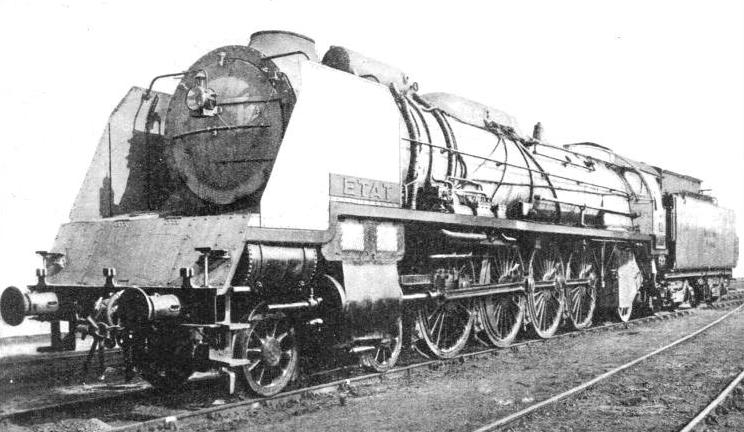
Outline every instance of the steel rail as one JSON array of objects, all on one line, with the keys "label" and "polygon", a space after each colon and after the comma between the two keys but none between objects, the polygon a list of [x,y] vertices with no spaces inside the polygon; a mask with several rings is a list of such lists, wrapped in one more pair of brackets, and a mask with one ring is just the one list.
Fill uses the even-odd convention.
[{"label": "steel rail", "polygon": [[76,399],[64,402],[57,402],[34,407],[30,408],[0,413],[0,422],[7,420],[35,417],[45,413],[55,412],[83,407],[90,404],[98,404],[105,401],[118,400],[124,400],[139,395],[151,394],[157,390],[152,387],[146,387],[135,389],[122,391],[114,395],[100,395],[91,397]]},{"label": "steel rail", "polygon": [[[145,430],[155,427],[177,425],[177,421],[222,411],[226,411],[257,403],[285,400],[321,390],[343,386],[353,382],[368,381],[398,375],[429,366],[460,361],[469,358],[478,357],[499,352],[508,353],[530,346],[585,334],[618,328],[626,329],[630,326],[685,316],[694,313],[695,309],[690,309],[632,319],[628,322],[616,322],[588,328],[583,330],[560,333],[548,339],[532,339],[515,343],[506,348],[494,347],[460,354],[452,359],[445,360],[433,359],[394,368],[386,372],[366,374],[344,378],[312,386],[289,391],[268,398],[253,398],[233,403],[205,408],[121,426],[110,428],[111,432],[125,432]],[[35,417],[47,412],[57,412],[85,406],[87,404],[99,404],[104,401],[129,399],[138,394],[144,395],[156,391],[152,386],[113,394],[69,401],[4,413],[0,413],[0,420]],[[311,376],[319,376],[332,373],[345,372],[349,373],[359,369],[359,366],[346,366],[339,368],[316,372]],[[215,379],[214,375],[190,380],[191,383]]]},{"label": "steel rail", "polygon": [[272,397],[247,399],[239,402],[206,408],[162,417],[138,423],[111,428],[109,432],[125,432],[146,431],[162,427],[179,429],[178,421],[210,415],[216,413],[269,402],[275,402],[296,398],[314,392],[334,388],[342,388],[354,382],[378,380],[386,377],[408,373],[414,370],[434,365],[457,362],[469,358],[492,354],[496,352],[508,352],[539,343],[546,343],[568,337],[576,337],[586,333],[594,332],[616,328],[628,328],[630,324],[637,324],[689,315],[693,313],[693,309],[689,310],[672,312],[664,315],[654,315],[635,319],[628,322],[616,322],[579,331],[570,331],[559,334],[549,339],[534,339],[513,344],[506,348],[495,347],[461,354],[451,359],[445,360],[434,359],[395,368],[385,372],[367,374],[336,380],[326,383],[281,393]]},{"label": "steel rail", "polygon": [[741,371],[717,397],[702,410],[702,411],[680,430],[680,432],[690,432],[712,412],[716,408],[727,399],[727,398],[733,391],[744,379],[744,370]]},{"label": "steel rail", "polygon": [[545,407],[577,394],[598,383],[647,359],[689,340],[720,323],[735,313],[739,312],[744,308],[743,304],[712,322],[695,331],[664,346],[624,364],[614,368],[592,379],[561,393],[504,417],[498,419],[475,430],[474,432],[487,432],[492,431],[513,422]]},{"label": "steel rail", "polygon": [[[0,358],[0,367],[21,366],[48,363],[83,360],[88,356],[89,348],[84,350],[51,352],[51,353],[24,354],[12,355]],[[105,353],[107,357],[120,353],[120,347],[106,349]]]}]

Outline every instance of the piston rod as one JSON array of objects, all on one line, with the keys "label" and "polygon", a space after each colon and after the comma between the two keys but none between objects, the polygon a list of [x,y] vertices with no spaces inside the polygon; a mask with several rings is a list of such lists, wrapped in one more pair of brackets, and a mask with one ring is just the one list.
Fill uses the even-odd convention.
[{"label": "piston rod", "polygon": [[321,303],[323,299],[319,297],[306,300],[291,303],[277,304],[271,304],[267,306],[268,310],[271,311],[294,310],[312,308],[317,307]]}]

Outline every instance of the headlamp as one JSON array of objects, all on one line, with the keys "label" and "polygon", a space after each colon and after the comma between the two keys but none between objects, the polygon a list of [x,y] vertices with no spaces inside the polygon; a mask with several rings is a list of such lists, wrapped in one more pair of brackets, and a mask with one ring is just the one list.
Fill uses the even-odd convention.
[{"label": "headlamp", "polygon": [[207,75],[205,71],[199,71],[195,76],[195,85],[187,91],[185,102],[192,116],[200,117],[209,116],[216,114],[217,105],[216,100],[216,93],[211,89],[207,88]]}]

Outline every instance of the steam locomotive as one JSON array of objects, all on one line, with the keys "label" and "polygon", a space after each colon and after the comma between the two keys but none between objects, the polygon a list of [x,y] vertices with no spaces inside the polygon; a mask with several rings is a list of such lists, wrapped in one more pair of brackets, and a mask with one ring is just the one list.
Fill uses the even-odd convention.
[{"label": "steam locomotive", "polygon": [[[563,323],[579,330],[590,326],[598,312],[612,313],[625,322],[636,312],[714,300],[726,290],[739,254],[733,212],[717,206],[716,200],[701,190],[701,180],[628,159],[601,145],[588,142],[557,146],[543,140],[539,123],[530,137],[522,134],[513,118],[496,109],[447,93],[423,93],[404,72],[343,47],[331,47],[320,61],[312,39],[288,31],[267,31],[253,34],[248,45],[224,46],[204,55],[185,71],[156,76],[148,89],[133,87],[112,113],[66,223],[61,227],[51,250],[38,252],[44,263],[33,286],[5,288],[0,301],[3,321],[16,326],[28,315],[51,323],[52,349],[75,349],[76,333],[92,334],[102,346],[120,346],[135,370],[156,387],[174,389],[195,372],[221,367],[232,379],[239,374],[250,390],[263,397],[282,391],[297,373],[300,355],[320,352],[353,354],[369,369],[383,371],[392,368],[405,344],[436,358],[453,358],[471,339],[505,348],[524,330],[549,339]],[[181,80],[172,95],[153,90],[153,84],[168,77]],[[59,322],[69,322],[69,333],[63,338]]]}]

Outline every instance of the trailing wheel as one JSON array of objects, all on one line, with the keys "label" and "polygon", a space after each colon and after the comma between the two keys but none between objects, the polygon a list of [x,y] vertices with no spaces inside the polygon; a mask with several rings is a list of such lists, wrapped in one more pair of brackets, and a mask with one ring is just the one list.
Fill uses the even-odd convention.
[{"label": "trailing wheel", "polygon": [[563,263],[556,247],[551,246],[533,250],[529,266],[531,274],[534,280],[534,284],[530,284],[527,291],[527,298],[532,328],[539,338],[550,338],[557,332],[562,316],[565,302],[561,280],[565,275]]},{"label": "trailing wheel", "polygon": [[[420,338],[417,345],[425,353],[441,359],[453,358],[464,348],[469,338],[474,322],[474,315],[471,310],[471,300],[445,300],[444,301],[428,302],[423,303],[417,307],[416,322]],[[475,268],[471,260],[454,263],[452,267],[444,271],[445,277],[455,279],[458,287],[466,287],[474,283],[476,276]]]},{"label": "trailing wheel", "polygon": [[376,345],[376,350],[363,354],[360,359],[363,366],[367,369],[374,372],[384,372],[394,367],[400,354],[403,343],[403,329],[402,318],[399,317],[390,327],[388,331],[383,333],[380,340]]},{"label": "trailing wheel", "polygon": [[[526,302],[523,293],[508,293],[483,297],[477,301],[477,316],[479,323],[478,339],[487,340],[492,344],[498,347],[506,347],[512,344],[523,324],[526,306]],[[481,283],[496,283],[519,282],[524,280],[524,267],[518,248],[505,248],[498,250],[494,257],[485,261],[481,273]]]},{"label": "trailing wheel", "polygon": [[267,311],[265,303],[260,303],[244,317],[243,322],[250,323],[250,327],[242,330],[236,335],[234,349],[234,358],[248,359],[252,362],[242,367],[242,375],[251,391],[260,396],[271,396],[277,394],[285,388],[296,373],[298,365],[298,352],[294,326],[290,319],[284,313]]},{"label": "trailing wheel", "polygon": [[[584,247],[580,252],[571,255],[567,269],[567,273],[566,277],[569,284],[566,290],[566,304],[569,314],[571,325],[574,329],[579,330],[587,328],[591,326],[596,307],[597,295],[597,281],[596,260],[594,255],[589,247]],[[569,283],[577,280],[588,280],[588,282],[576,286]]]}]

